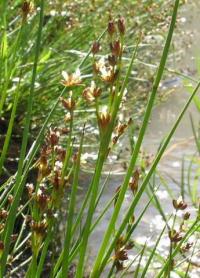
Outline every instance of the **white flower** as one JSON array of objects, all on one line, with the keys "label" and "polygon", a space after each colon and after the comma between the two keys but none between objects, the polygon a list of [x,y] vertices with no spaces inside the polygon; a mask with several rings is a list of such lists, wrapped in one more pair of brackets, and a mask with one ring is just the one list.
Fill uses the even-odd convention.
[{"label": "white flower", "polygon": [[66,71],[62,71],[62,75],[64,79],[62,80],[62,84],[67,87],[78,85],[81,83],[81,73],[79,69],[77,69],[74,74],[69,75]]},{"label": "white flower", "polygon": [[112,69],[112,68],[109,67],[105,68],[107,67],[102,67],[100,70],[100,72],[102,80],[106,81],[107,82],[112,82],[114,79],[114,73]]},{"label": "white flower", "polygon": [[89,102],[93,102],[91,101],[95,100],[95,98],[99,97],[101,93],[101,89],[96,87],[96,85],[94,81],[91,81],[91,84],[89,88],[88,86],[85,90],[84,88],[83,94],[82,94],[85,99]]}]

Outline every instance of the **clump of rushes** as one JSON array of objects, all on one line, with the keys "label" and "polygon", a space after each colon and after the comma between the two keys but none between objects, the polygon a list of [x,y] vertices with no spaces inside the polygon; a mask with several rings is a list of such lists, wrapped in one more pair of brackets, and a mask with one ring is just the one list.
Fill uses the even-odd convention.
[{"label": "clump of rushes", "polygon": [[[36,269],[39,276],[41,273],[47,250],[43,251],[43,243],[50,244],[50,235],[56,237],[57,230],[58,228],[56,224],[59,215],[66,186],[69,186],[69,181],[72,171],[74,160],[72,157],[72,138],[73,116],[73,112],[75,108],[75,102],[72,91],[68,92],[69,98],[60,97],[60,102],[66,112],[71,114],[67,121],[64,121],[67,125],[61,128],[55,127],[50,128],[40,152],[40,156],[36,164],[38,170],[37,181],[36,185],[30,184],[26,185],[29,201],[30,210],[29,223],[31,231],[31,237],[32,259],[27,272],[27,277],[34,277]],[[67,139],[67,147],[63,148],[61,141],[62,137]],[[69,86],[73,85],[74,86],[76,81],[71,79]],[[38,259],[41,252],[40,260],[38,265]],[[78,81],[75,85],[79,85]],[[67,83],[62,85],[67,86]]]},{"label": "clump of rushes", "polygon": [[[113,205],[113,211],[103,239],[90,274],[91,278],[100,277],[106,265],[110,268],[109,277],[123,269],[129,260],[129,252],[137,243],[130,238],[152,200],[152,197],[139,216],[135,217],[135,209],[148,184],[170,140],[193,97],[200,86],[200,82],[195,89],[160,149],[148,172],[144,171],[143,166],[138,167],[138,161],[140,161],[141,147],[148,124],[156,95],[165,66],[175,24],[179,1],[176,0],[170,28],[161,60],[152,90],[138,137],[132,147],[132,155],[124,180],[117,189],[116,193],[103,210],[99,217],[93,222],[97,207],[106,183],[100,191],[99,188],[103,170],[106,160],[117,144],[120,139],[133,122],[132,120],[122,120],[118,116],[123,104],[123,99],[136,55],[139,42],[138,40],[124,79],[122,72],[126,30],[124,17],[120,17],[116,20],[111,18],[105,32],[108,37],[108,55],[99,58],[102,50],[100,39],[95,41],[91,47],[89,52],[74,73],[62,72],[62,78],[61,83],[64,89],[48,117],[24,164],[22,163],[25,158],[25,149],[21,159],[21,165],[15,183],[15,177],[10,181],[16,184],[14,189],[5,190],[6,200],[1,203],[0,220],[1,227],[0,234],[0,274],[2,278],[5,272],[6,264],[17,260],[26,248],[21,251],[28,241],[31,245],[32,254],[21,266],[23,268],[28,264],[26,278],[42,277],[45,262],[50,259],[50,277],[72,277],[81,278],[85,276],[85,262],[87,255],[87,249],[90,235],[109,208]],[[90,106],[95,112],[94,116],[98,131],[98,154],[92,179],[85,196],[81,208],[77,210],[77,196],[84,134],[87,130],[87,125],[82,133],[79,145],[73,143],[78,141],[75,131],[76,110],[81,102],[86,102],[86,106]],[[191,244],[188,240],[188,236],[197,230],[199,217],[191,226],[189,222],[190,214],[184,210],[188,207],[182,199],[172,201],[176,212],[172,224],[169,229],[170,250],[168,260],[164,262],[158,278],[164,273],[169,276],[174,266],[174,259],[179,250],[182,254],[191,248]],[[67,212],[63,247],[58,257],[56,251],[56,236],[58,229],[58,219],[63,206],[63,199],[66,187],[66,203],[65,211]],[[17,210],[29,170],[33,162],[34,157],[40,149],[39,157],[35,164],[38,172],[35,181],[26,185],[28,201]],[[44,137],[46,129],[59,101],[65,112],[64,120],[56,127],[51,126]],[[93,77],[91,83],[84,86],[84,78],[79,70],[88,57],[92,57],[92,67]],[[132,196],[128,210],[122,217],[122,222],[118,223],[120,211],[128,188],[132,191]],[[19,235],[13,234],[14,221],[18,217],[24,219]],[[149,257],[147,267],[143,269],[146,272],[155,253],[156,245]],[[177,211],[183,211],[181,223],[177,223]],[[24,230],[28,225],[30,232],[23,241]],[[12,240],[16,240],[16,244],[10,246],[7,244]],[[137,277],[140,266],[139,262],[135,276]],[[14,267],[9,274],[13,274],[17,271]],[[71,272],[71,265],[75,271]],[[147,273],[141,277],[148,277]],[[27,133],[29,129],[28,122]]]}]

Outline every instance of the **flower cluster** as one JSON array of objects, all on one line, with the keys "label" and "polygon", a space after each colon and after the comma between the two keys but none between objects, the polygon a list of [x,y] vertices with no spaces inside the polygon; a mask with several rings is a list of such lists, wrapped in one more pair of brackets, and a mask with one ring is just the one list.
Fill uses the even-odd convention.
[{"label": "flower cluster", "polygon": [[140,176],[140,172],[139,169],[136,169],[131,178],[130,183],[129,181],[129,186],[131,190],[134,195],[137,193],[138,189],[139,180]]},{"label": "flower cluster", "polygon": [[115,145],[118,141],[120,137],[124,134],[128,126],[131,125],[132,121],[132,119],[130,118],[127,123],[119,123],[117,127],[115,129],[115,134],[112,140],[113,144]]},{"label": "flower cluster", "polygon": [[[100,57],[96,55],[102,50],[102,48],[98,40],[94,42],[91,47],[91,51],[93,58],[93,80],[90,85],[85,88],[82,93],[82,97],[87,103],[95,105],[96,113],[100,136],[102,135],[104,136],[108,130],[108,128],[112,123],[112,112],[111,112],[114,108],[114,103],[118,95],[121,85],[120,75],[123,50],[123,40],[125,33],[125,22],[124,18],[120,17],[117,21],[110,20],[108,24],[107,31],[109,38],[109,43],[110,53],[106,56],[104,55]],[[116,135],[113,139],[113,146],[119,138],[124,132],[128,124],[119,124],[116,130]],[[108,103],[103,102],[103,106],[101,102],[107,95],[103,94],[102,89],[103,85],[106,93],[108,92]],[[102,99],[99,97],[102,96]]]},{"label": "flower cluster", "polygon": [[[46,234],[48,230],[54,228],[51,224],[56,218],[56,213],[60,210],[61,206],[62,199],[64,194],[64,188],[68,181],[67,173],[68,169],[64,168],[64,163],[66,156],[66,151],[60,142],[62,135],[68,135],[70,131],[68,127],[63,128],[50,128],[45,140],[45,142],[41,150],[39,158],[36,165],[37,165],[38,171],[37,183],[38,184],[34,185],[30,183],[26,185],[28,196],[30,200],[31,212],[30,218],[28,222],[30,226],[32,232],[31,243],[33,253],[38,256],[39,251]],[[61,101],[63,105],[63,98]],[[73,162],[71,159],[69,163]]]},{"label": "flower cluster", "polygon": [[[181,223],[180,222],[176,224],[177,214],[178,211],[183,211],[187,208],[187,204],[183,201],[182,197],[180,197],[177,199],[172,201],[174,209],[176,210],[176,214],[175,212],[173,223],[172,226],[169,230],[168,234],[170,242],[170,250],[172,250],[177,246],[177,243],[180,243],[184,236],[184,232],[186,232],[186,221],[190,218],[190,214],[189,212],[185,212],[182,214]],[[186,242],[186,244],[180,248],[180,252],[185,253],[183,252],[187,252],[192,246],[192,243]],[[174,265],[174,260],[172,260],[170,266],[171,264],[171,270],[173,269]],[[171,256],[170,254],[169,257]],[[171,251],[170,252],[171,255]]]},{"label": "flower cluster", "polygon": [[78,69],[74,72],[76,73],[68,74],[66,71],[62,71],[63,80],[60,82],[66,87],[71,87],[75,86],[80,85],[82,81],[81,76],[80,70]]},{"label": "flower cluster", "polygon": [[128,251],[132,249],[134,247],[134,243],[131,241],[130,240],[127,244],[125,241],[124,237],[122,235],[118,240],[116,244],[115,251],[115,253],[113,257],[115,267],[117,272],[123,270],[124,268],[124,262],[128,260]]}]

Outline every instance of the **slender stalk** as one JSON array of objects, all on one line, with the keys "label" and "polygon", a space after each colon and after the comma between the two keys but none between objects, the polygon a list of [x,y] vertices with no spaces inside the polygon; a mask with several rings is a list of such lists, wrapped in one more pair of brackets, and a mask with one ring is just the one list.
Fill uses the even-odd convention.
[{"label": "slender stalk", "polygon": [[7,152],[9,145],[9,144],[11,137],[13,127],[15,118],[16,112],[17,107],[20,94],[20,82],[19,82],[17,87],[14,99],[12,110],[8,127],[5,140],[3,145],[3,149],[1,153],[0,160],[0,175],[1,177],[3,167]]},{"label": "slender stalk", "polygon": [[167,226],[167,223],[162,230],[159,236],[158,237],[158,238],[151,253],[150,254],[143,270],[142,275],[141,273],[141,278],[145,278],[149,267],[152,260],[155,254],[156,250],[157,247],[162,237]]}]

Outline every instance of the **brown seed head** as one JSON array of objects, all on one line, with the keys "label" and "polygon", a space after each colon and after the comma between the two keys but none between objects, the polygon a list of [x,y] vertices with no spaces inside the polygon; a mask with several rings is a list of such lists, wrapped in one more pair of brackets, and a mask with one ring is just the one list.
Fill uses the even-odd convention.
[{"label": "brown seed head", "polygon": [[115,261],[115,265],[116,269],[117,272],[122,271],[124,268],[123,262],[117,261]]},{"label": "brown seed head", "polygon": [[37,222],[33,221],[31,223],[31,228],[33,231],[34,232],[39,235],[43,235],[42,236],[45,234],[47,226],[47,222],[44,220],[42,221]]},{"label": "brown seed head", "polygon": [[111,66],[114,67],[117,63],[117,59],[115,55],[109,55],[108,57],[108,61]]},{"label": "brown seed head", "polygon": [[116,244],[116,248],[119,249],[123,247],[124,246],[124,242],[125,238],[122,236],[120,236],[117,241]]},{"label": "brown seed head", "polygon": [[182,200],[182,197],[180,197],[176,200],[171,201],[173,202],[173,205],[176,210],[185,210],[187,208],[187,204]]},{"label": "brown seed head", "polygon": [[120,17],[118,20],[117,24],[120,35],[124,35],[125,33],[125,21],[124,17]]},{"label": "brown seed head", "polygon": [[111,118],[111,117],[110,113],[106,111],[107,112],[102,112],[99,117],[99,123],[102,129],[108,128],[106,127],[109,125]]},{"label": "brown seed head", "polygon": [[119,70],[117,69],[118,70],[113,70],[113,68],[107,67],[109,68],[105,68],[100,71],[100,76],[103,81],[107,83],[112,84],[114,83],[118,76]]},{"label": "brown seed head", "polygon": [[119,138],[118,136],[114,136],[112,140],[113,144],[115,145],[117,142]]},{"label": "brown seed head", "polygon": [[60,146],[57,146],[55,149],[55,150],[57,154],[59,162],[60,161],[64,161],[66,154],[66,150]]},{"label": "brown seed head", "polygon": [[102,89],[100,88],[95,88],[93,94],[94,97],[97,98],[101,95],[102,91]]},{"label": "brown seed head", "polygon": [[94,98],[93,94],[90,89],[91,88],[85,88],[82,93],[83,98],[88,102],[90,103],[90,102],[94,101],[95,98]]},{"label": "brown seed head", "polygon": [[116,30],[114,21],[112,20],[111,19],[108,23],[108,25],[107,30],[110,36],[112,37]]},{"label": "brown seed head", "polygon": [[93,101],[98,97],[101,95],[102,90],[100,88],[96,87],[95,83],[92,80],[91,85],[91,86],[84,89],[82,95],[84,99],[88,102],[92,102]]},{"label": "brown seed head", "polygon": [[31,14],[33,11],[34,10],[33,3],[29,1],[24,1],[22,4],[21,8],[23,19],[25,22],[29,14]]},{"label": "brown seed head", "polygon": [[73,111],[75,109],[76,103],[71,97],[67,99],[61,98],[62,103],[63,107],[70,111]]},{"label": "brown seed head", "polygon": [[7,218],[8,214],[8,213],[5,209],[1,209],[0,212],[0,220],[5,220]]},{"label": "brown seed head", "polygon": [[101,48],[100,43],[96,41],[97,42],[94,42],[92,46],[91,51],[93,54],[93,55],[97,54],[100,50]]},{"label": "brown seed head", "polygon": [[69,128],[61,128],[60,131],[61,134],[65,135],[69,134],[70,130]]},{"label": "brown seed head", "polygon": [[188,220],[190,217],[190,213],[188,212],[186,212],[183,217],[184,220]]},{"label": "brown seed head", "polygon": [[59,131],[55,129],[51,129],[50,131],[49,138],[48,138],[51,145],[51,147],[53,147],[57,145],[59,141],[60,133]]},{"label": "brown seed head", "polygon": [[122,49],[121,44],[119,40],[117,40],[112,43],[110,43],[110,48],[112,55],[117,56],[115,57],[119,57],[122,53]]},{"label": "brown seed head", "polygon": [[190,250],[190,249],[193,245],[193,243],[187,243],[186,245],[181,248],[182,252],[186,252]]},{"label": "brown seed head", "polygon": [[138,186],[140,174],[139,170],[137,169],[134,173],[129,183],[129,186],[131,190],[133,193],[134,194],[137,192],[138,188]]},{"label": "brown seed head", "polygon": [[27,225],[30,225],[32,220],[32,216],[30,215],[26,215],[26,219],[25,220]]},{"label": "brown seed head", "polygon": [[172,242],[176,243],[182,240],[182,237],[179,232],[176,232],[176,230],[170,230],[169,233],[169,237],[171,241]]},{"label": "brown seed head", "polygon": [[124,133],[126,128],[127,128],[127,124],[119,124],[117,127],[117,132],[118,136],[120,136]]}]

